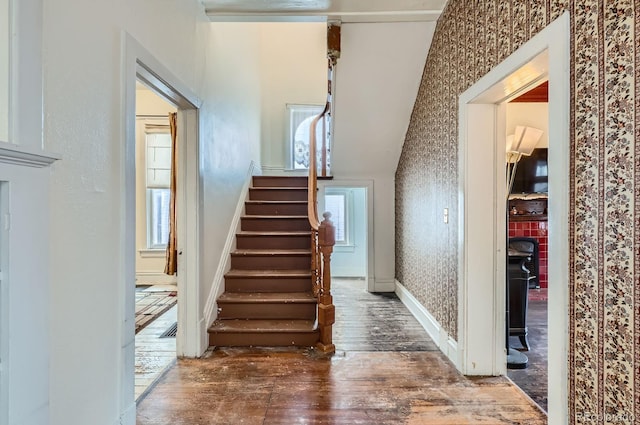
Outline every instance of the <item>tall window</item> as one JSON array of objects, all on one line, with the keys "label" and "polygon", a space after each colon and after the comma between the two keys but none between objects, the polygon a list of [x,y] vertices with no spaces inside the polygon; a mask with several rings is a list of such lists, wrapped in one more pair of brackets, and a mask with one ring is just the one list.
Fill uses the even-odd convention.
[{"label": "tall window", "polygon": [[339,189],[327,189],[325,193],[325,201],[324,210],[331,213],[331,218],[336,230],[335,238],[336,244],[340,244],[342,245],[349,244],[348,223],[348,202],[347,192]]},{"label": "tall window", "polygon": [[146,180],[147,202],[147,248],[152,249],[162,249],[166,247],[169,235],[169,211],[171,167],[171,134],[160,133],[148,134],[146,136],[146,167],[147,173]]},{"label": "tall window", "polygon": [[[318,115],[323,111],[324,107],[317,105],[296,105],[288,104],[289,132],[290,160],[290,169],[309,169],[309,159],[310,161],[309,143],[310,127],[314,117]],[[317,150],[321,150],[322,132],[322,126],[320,122],[316,129],[316,140],[318,141]]]}]

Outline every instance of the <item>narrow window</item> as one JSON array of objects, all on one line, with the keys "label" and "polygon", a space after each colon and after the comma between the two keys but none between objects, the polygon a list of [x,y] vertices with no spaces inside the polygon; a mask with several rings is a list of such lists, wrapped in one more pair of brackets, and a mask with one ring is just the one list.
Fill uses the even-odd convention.
[{"label": "narrow window", "polygon": [[156,133],[146,135],[146,159],[147,173],[146,180],[147,202],[147,248],[152,249],[162,249],[166,247],[169,235],[169,211],[171,166],[171,134]]},{"label": "narrow window", "polygon": [[349,244],[349,236],[348,229],[349,225],[348,221],[347,193],[344,191],[333,190],[327,192],[325,195],[325,203],[324,210],[331,213],[331,218],[336,230],[336,244],[345,245]]}]

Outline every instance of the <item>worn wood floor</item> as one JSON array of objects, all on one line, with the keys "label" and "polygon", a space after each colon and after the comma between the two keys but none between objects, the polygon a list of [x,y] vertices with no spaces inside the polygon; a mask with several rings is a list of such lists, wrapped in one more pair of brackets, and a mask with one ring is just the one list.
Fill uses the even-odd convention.
[{"label": "worn wood floor", "polygon": [[[535,401],[545,412],[548,408],[548,385],[547,381],[548,377],[548,337],[547,314],[547,301],[543,300],[530,300],[529,305],[527,322],[529,331],[529,335],[528,339],[530,347],[530,351],[523,351],[529,359],[529,366],[525,369],[515,370],[508,370],[508,377]],[[512,347],[517,349],[521,347],[518,337],[510,337],[510,343]]]},{"label": "worn wood floor", "polygon": [[201,359],[180,359],[138,405],[137,425],[286,424],[364,424],[368,425],[415,424],[546,424],[546,416],[518,389],[506,379],[498,377],[468,378],[460,375],[446,357],[438,351],[423,331],[415,333],[413,319],[396,297],[365,294],[363,281],[336,281],[334,285],[338,311],[343,310],[343,323],[335,329],[337,353],[330,357],[322,356],[313,350],[295,349],[216,349]]}]

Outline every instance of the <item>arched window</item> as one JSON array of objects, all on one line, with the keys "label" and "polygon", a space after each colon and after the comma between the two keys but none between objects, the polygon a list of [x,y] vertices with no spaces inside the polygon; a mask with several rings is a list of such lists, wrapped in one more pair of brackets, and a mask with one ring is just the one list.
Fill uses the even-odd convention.
[{"label": "arched window", "polygon": [[[289,112],[289,126],[290,132],[289,136],[290,154],[290,168],[296,170],[308,169],[310,156],[309,147],[310,126],[314,118],[322,112],[323,107],[316,105],[287,105]],[[323,126],[319,121],[316,132],[318,163],[320,159]]]}]

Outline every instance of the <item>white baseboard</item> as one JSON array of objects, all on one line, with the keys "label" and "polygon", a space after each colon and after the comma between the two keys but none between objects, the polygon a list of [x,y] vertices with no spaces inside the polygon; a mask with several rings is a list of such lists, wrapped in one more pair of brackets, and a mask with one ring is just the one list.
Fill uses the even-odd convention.
[{"label": "white baseboard", "polygon": [[396,293],[402,302],[423,327],[442,352],[456,365],[458,364],[457,342],[452,338],[448,334],[441,325],[415,297],[399,282],[395,280]]},{"label": "white baseboard", "polygon": [[[217,297],[224,292],[224,275],[230,268],[230,253],[235,249],[236,243],[236,234],[240,227],[240,219],[244,212],[245,202],[248,198],[249,189],[254,175],[261,175],[262,171],[258,165],[252,161],[248,170],[246,180],[240,194],[225,243],[213,281],[210,292],[209,292],[203,313],[205,321],[204,323],[205,329],[217,318]],[[205,330],[204,335],[207,335]]]},{"label": "white baseboard", "polygon": [[136,274],[136,284],[152,284],[156,283],[165,284],[176,284],[177,280],[175,275],[166,275],[166,274],[153,271],[137,271]]}]

